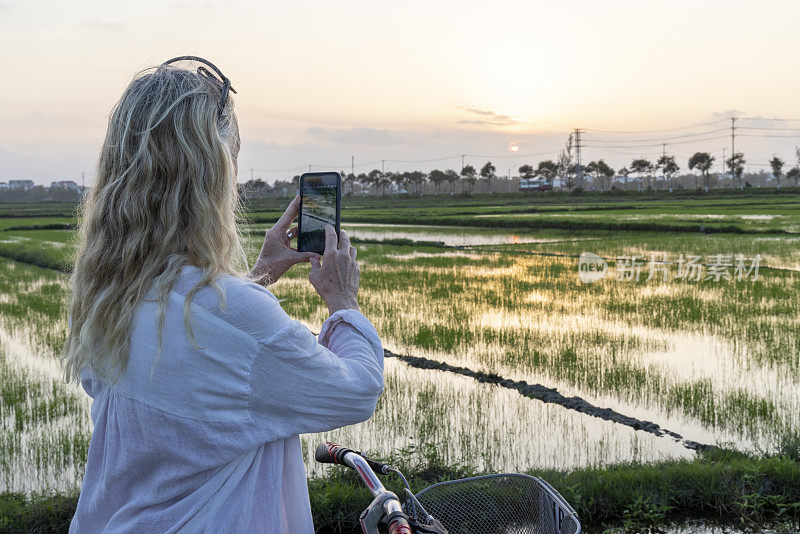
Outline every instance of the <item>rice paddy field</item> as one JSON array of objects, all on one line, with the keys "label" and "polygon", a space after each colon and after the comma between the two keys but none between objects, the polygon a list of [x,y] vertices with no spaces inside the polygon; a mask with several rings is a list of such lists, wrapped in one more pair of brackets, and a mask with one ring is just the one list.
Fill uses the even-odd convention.
[{"label": "rice paddy field", "polygon": [[[360,300],[363,313],[374,322],[387,350],[385,390],[374,416],[366,422],[328,433],[303,437],[310,477],[327,475],[312,459],[316,443],[329,439],[384,456],[400,450],[411,456],[434,446],[442,461],[477,471],[573,470],[634,463],[645,465],[672,459],[691,459],[714,446],[755,455],[774,455],[800,435],[800,194],[785,191],[779,195],[724,194],[665,198],[550,195],[407,199],[344,199],[342,224],[358,247],[362,270]],[[66,335],[67,280],[74,249],[75,205],[3,206],[0,217],[0,493],[73,492],[79,489],[91,433],[90,400],[78,386],[62,384],[57,359]],[[328,313],[308,281],[308,267],[297,266],[270,288],[290,313],[316,332]],[[253,260],[262,236],[290,199],[250,203],[241,227]],[[579,257],[589,251],[608,266],[603,277],[588,284],[579,277]]]}]

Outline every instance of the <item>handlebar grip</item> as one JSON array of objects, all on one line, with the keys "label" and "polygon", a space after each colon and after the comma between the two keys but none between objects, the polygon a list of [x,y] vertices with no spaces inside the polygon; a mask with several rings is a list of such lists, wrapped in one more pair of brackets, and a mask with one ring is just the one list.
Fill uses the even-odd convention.
[{"label": "handlebar grip", "polygon": [[324,442],[318,446],[315,452],[315,461],[322,463],[330,463],[347,466],[344,461],[344,457],[346,453],[355,451],[331,442]]}]

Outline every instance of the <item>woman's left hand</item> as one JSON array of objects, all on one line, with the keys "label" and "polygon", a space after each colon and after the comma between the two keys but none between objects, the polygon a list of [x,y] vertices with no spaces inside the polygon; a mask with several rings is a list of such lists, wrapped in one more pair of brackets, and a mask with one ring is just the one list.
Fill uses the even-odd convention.
[{"label": "woman's left hand", "polygon": [[297,227],[291,226],[299,211],[300,196],[296,196],[275,225],[266,232],[262,248],[257,261],[250,273],[250,278],[258,283],[265,285],[274,283],[294,264],[310,261],[311,257],[319,259],[319,255],[311,252],[299,252],[291,247],[291,239],[297,235]]}]

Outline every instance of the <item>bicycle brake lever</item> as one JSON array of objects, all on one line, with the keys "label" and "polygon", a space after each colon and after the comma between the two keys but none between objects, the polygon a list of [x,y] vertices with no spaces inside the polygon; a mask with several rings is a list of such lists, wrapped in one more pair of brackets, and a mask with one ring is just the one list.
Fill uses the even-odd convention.
[{"label": "bicycle brake lever", "polygon": [[359,521],[363,534],[379,534],[378,526],[384,514],[383,507],[383,502],[385,499],[385,495],[377,495],[367,508],[360,514]]},{"label": "bicycle brake lever", "polygon": [[358,454],[362,456],[366,461],[371,468],[378,473],[385,475],[389,474],[391,467],[387,465],[370,459],[365,456],[359,452]]}]

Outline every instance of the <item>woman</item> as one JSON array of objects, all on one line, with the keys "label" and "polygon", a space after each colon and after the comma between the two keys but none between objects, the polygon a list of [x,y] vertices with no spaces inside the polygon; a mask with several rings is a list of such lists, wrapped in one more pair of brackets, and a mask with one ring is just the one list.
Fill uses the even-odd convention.
[{"label": "woman", "polygon": [[[326,227],[326,248],[323,257],[290,249],[291,224],[298,211],[297,197],[265,238],[261,253],[247,280],[239,275],[246,261],[234,221],[238,204],[236,177],[239,134],[228,81],[216,67],[201,58],[181,57],[141,74],[132,81],[113,111],[100,156],[97,180],[83,208],[80,245],[72,281],[71,321],[63,363],[67,380],[79,380],[91,398],[94,427],[82,489],[70,532],[313,532],[305,471],[298,434],[325,431],[369,419],[383,388],[383,349],[375,328],[358,310],[359,267],[347,234]],[[311,262],[310,281],[331,312],[317,339],[305,326],[289,317],[266,287],[298,262]],[[176,67],[178,59],[205,63],[195,71]]]}]

